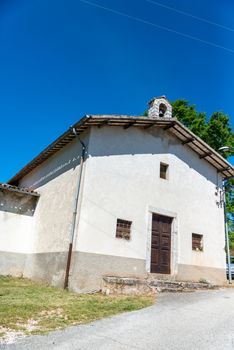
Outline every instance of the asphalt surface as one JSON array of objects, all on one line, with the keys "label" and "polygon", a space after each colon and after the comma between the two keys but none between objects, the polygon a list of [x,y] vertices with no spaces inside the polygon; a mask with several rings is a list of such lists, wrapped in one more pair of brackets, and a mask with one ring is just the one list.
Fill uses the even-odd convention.
[{"label": "asphalt surface", "polygon": [[155,305],[142,310],[132,312],[90,323],[92,324],[69,327],[63,331],[56,331],[44,336],[33,336],[19,340],[17,343],[9,345],[1,345],[0,349],[19,350],[24,350],[28,349],[33,350],[93,350],[121,350],[132,349],[147,350],[172,349],[174,350],[213,349],[223,350],[230,349],[234,350],[234,289],[230,288],[216,291],[206,291],[190,293],[174,294],[160,294]]}]

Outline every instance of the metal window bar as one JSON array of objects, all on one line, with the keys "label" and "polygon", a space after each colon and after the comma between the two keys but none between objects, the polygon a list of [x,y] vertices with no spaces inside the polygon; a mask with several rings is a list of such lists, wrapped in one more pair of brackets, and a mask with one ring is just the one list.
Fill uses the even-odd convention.
[{"label": "metal window bar", "polygon": [[130,239],[131,230],[131,226],[132,222],[130,221],[125,220],[121,219],[117,219],[116,233],[116,237],[118,238],[122,238],[128,240]]}]

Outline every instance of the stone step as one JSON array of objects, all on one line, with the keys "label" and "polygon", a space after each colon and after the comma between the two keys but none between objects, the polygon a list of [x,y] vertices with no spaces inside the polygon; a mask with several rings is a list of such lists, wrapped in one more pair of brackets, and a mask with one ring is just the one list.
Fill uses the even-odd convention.
[{"label": "stone step", "polygon": [[134,294],[146,293],[165,292],[187,292],[191,291],[208,289],[214,289],[218,287],[208,282],[202,282],[180,281],[163,280],[152,278],[152,277],[144,279],[135,278],[131,278],[111,276],[104,276],[103,279],[103,292],[108,291],[108,293]]},{"label": "stone step", "polygon": [[158,280],[152,280],[147,283],[151,286],[160,287],[176,288],[189,289],[195,290],[193,289],[214,289],[216,286],[210,283],[206,282],[199,282],[181,281],[176,281]]}]

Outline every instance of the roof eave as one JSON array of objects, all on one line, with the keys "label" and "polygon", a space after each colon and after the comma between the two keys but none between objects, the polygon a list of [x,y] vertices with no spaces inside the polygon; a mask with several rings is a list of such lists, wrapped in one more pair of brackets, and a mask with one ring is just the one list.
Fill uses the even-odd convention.
[{"label": "roof eave", "polygon": [[145,129],[155,126],[161,127],[177,136],[181,140],[182,144],[186,144],[198,154],[202,158],[203,158],[216,168],[218,172],[222,173],[224,179],[226,179],[234,176],[234,169],[232,165],[218,153],[196,135],[191,132],[191,131],[175,118],[151,118],[142,116],[98,115],[85,115],[81,120],[76,123],[66,131],[30,162],[8,181],[9,184],[14,184],[29,173],[35,168],[61,149],[74,140],[75,136],[72,130],[74,127],[79,135],[80,134],[92,126],[102,127],[103,126],[122,126],[126,129],[130,127],[142,127]]}]

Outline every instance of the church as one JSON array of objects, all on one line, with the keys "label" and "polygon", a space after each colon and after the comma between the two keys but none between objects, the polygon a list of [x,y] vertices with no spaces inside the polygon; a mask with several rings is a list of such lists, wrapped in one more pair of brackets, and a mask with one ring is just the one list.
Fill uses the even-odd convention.
[{"label": "church", "polygon": [[106,115],[87,115],[71,127],[37,156],[6,183],[0,183],[0,275],[22,276],[79,292],[93,292],[101,289],[103,278],[109,276],[145,279],[152,277],[169,281],[208,281],[215,284],[222,285],[226,283],[226,265],[224,215],[222,199],[222,181],[234,175],[234,168],[224,158],[172,116],[172,107],[164,95],[153,99],[149,103],[148,116]]}]

